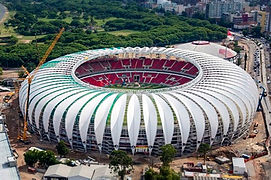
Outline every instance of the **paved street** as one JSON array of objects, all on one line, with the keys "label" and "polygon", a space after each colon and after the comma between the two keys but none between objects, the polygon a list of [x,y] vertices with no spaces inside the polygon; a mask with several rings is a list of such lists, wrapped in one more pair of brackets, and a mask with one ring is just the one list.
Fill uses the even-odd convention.
[{"label": "paved street", "polygon": [[[270,75],[270,68],[266,68],[270,65],[269,57],[269,53],[266,47],[264,45],[264,48],[260,50],[260,49],[256,44],[256,43],[251,40],[242,40],[242,42],[246,44],[248,47],[248,53],[249,51],[248,57],[247,72],[252,76],[256,83],[258,83],[259,91],[259,95],[262,91],[263,90],[259,87],[261,86],[265,88],[268,95],[269,89],[271,90],[271,86],[270,83],[267,83],[269,80],[268,76]],[[271,105],[269,95],[268,96],[263,98],[262,103],[262,105],[266,122],[266,127],[269,134],[270,136],[271,130],[271,125],[270,127],[271,119]],[[255,59],[254,55],[258,48],[259,52],[260,58],[260,64],[259,68],[254,71],[254,63]],[[257,82],[261,81],[260,82],[260,83]]]},{"label": "paved street", "polygon": [[0,23],[4,17],[5,14],[7,10],[6,7],[1,4],[0,5]]}]

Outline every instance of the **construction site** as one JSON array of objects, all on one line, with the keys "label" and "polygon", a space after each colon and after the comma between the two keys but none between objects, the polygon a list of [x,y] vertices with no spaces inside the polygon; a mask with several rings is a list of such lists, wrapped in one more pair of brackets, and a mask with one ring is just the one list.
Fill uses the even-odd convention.
[{"label": "construction site", "polygon": [[[239,179],[247,178],[250,179],[267,179],[271,173],[269,153],[270,140],[265,127],[270,125],[265,123],[264,114],[260,111],[258,111],[250,128],[245,134],[235,141],[225,146],[213,149],[208,152],[206,162],[203,164],[203,157],[199,157],[197,153],[175,158],[171,165],[174,170],[181,173],[183,177],[192,177],[199,173],[219,174],[218,178]],[[24,153],[31,148],[37,148],[43,150],[51,150],[56,153],[55,144],[49,141],[45,141],[37,135],[33,134],[28,130],[27,119],[29,103],[29,94],[32,80],[39,69],[46,60],[51,51],[64,30],[62,29],[51,44],[46,53],[41,59],[39,64],[35,70],[30,74],[25,67],[18,69],[4,70],[1,78],[3,88],[0,94],[1,113],[5,118],[4,122],[8,135],[13,154],[17,159],[17,165],[21,179],[42,179],[46,170],[38,166],[33,169],[28,167],[24,160]],[[158,157],[139,154],[132,156],[134,163],[134,170],[128,175],[134,179],[139,179],[150,166],[157,170],[161,165]],[[91,152],[83,153],[72,150],[66,157],[82,164],[88,164],[89,159],[93,159],[93,161],[102,164],[109,163],[108,155],[97,152]],[[25,114],[24,117],[19,107],[18,95],[20,84],[24,79],[18,77],[18,71],[24,71],[28,84],[28,89]],[[232,160],[233,157],[241,157],[245,159],[247,170],[246,176],[237,175],[233,175]],[[206,164],[206,169],[204,165]]]},{"label": "construction site", "polygon": [[[231,163],[219,164],[215,162],[215,157],[225,157],[229,159],[233,157],[242,157],[243,154],[248,155],[247,162],[251,178],[260,179],[265,173],[262,162],[266,163],[268,159],[266,146],[268,141],[266,134],[264,121],[261,112],[258,112],[251,128],[247,134],[232,144],[228,146],[221,147],[213,150],[209,153],[206,162],[214,172],[219,172],[226,175],[231,169]],[[6,117],[6,122],[10,143],[16,155],[18,168],[22,179],[28,179],[32,178],[41,179],[45,171],[33,173],[29,172],[28,168],[25,163],[23,154],[31,147],[35,147],[56,152],[55,145],[47,141],[41,141],[38,136],[33,135],[27,131],[26,134],[26,139],[24,142],[18,138],[18,134],[23,134],[24,124],[23,118],[18,107],[18,95],[8,92],[3,92],[0,94],[2,107],[2,112]],[[140,177],[145,169],[151,165],[158,168],[161,165],[158,157],[149,158],[149,156],[135,155],[133,158],[137,165],[134,166],[134,170],[133,177]],[[171,165],[173,169],[174,169],[178,172],[185,163],[189,162],[193,162],[194,164],[203,163],[203,158],[201,157],[197,158],[197,154],[193,154],[188,157],[176,158]],[[90,156],[103,163],[108,163],[108,156],[93,152],[84,154],[77,152],[71,151],[67,158],[74,159],[86,159]],[[18,71],[14,69],[14,73],[9,73],[14,75]],[[257,158],[262,155],[264,157]]]}]

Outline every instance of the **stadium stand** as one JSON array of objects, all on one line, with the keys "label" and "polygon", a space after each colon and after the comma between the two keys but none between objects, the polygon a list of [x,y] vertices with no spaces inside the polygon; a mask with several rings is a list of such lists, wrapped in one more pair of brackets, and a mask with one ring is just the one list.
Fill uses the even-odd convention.
[{"label": "stadium stand", "polygon": [[[76,69],[76,75],[80,78],[85,82],[93,85],[101,87],[110,85],[115,84],[120,84],[124,82],[129,83],[135,83],[133,82],[143,83],[164,84],[169,86],[176,85],[181,85],[188,82],[193,79],[193,77],[197,75],[198,69],[192,64],[188,62],[162,59],[117,59],[107,58],[103,59],[102,58],[96,59],[84,63]],[[181,72],[185,74],[181,75],[171,75],[172,72]],[[192,76],[192,78],[188,78],[183,75],[187,75]],[[126,72],[122,72],[125,70]]]}]

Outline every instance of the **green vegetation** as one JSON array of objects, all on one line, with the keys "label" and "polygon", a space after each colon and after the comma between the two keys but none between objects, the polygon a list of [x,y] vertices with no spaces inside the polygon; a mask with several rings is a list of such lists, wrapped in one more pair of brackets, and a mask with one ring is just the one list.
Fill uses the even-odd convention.
[{"label": "green vegetation", "polygon": [[255,26],[257,27],[254,27],[250,29],[246,28],[248,29],[243,29],[243,30],[242,32],[244,36],[248,36],[249,35],[253,37],[258,38],[264,36],[264,35],[261,31],[261,27],[259,26]]},{"label": "green vegetation", "polygon": [[32,151],[30,150],[25,153],[24,154],[24,159],[27,165],[33,167],[38,161],[39,155],[39,151],[35,150]]},{"label": "green vegetation", "polygon": [[146,171],[144,176],[145,178],[145,180],[180,180],[180,175],[177,173],[172,169],[168,166],[162,166],[160,169],[160,173],[156,172],[151,168],[147,171]]},{"label": "green vegetation", "polygon": [[[193,19],[169,13],[165,13],[163,16],[155,14],[155,12],[141,7],[137,5],[135,0],[123,2],[122,0],[57,0],[39,0],[35,1],[29,0],[20,1],[14,0],[6,0],[4,3],[12,13],[5,24],[5,30],[18,39],[19,43],[13,45],[9,44],[0,47],[0,66],[7,67],[18,67],[22,65],[29,67],[37,64],[39,57],[43,54],[57,32],[62,26],[66,29],[52,53],[49,57],[48,60],[67,54],[79,51],[90,49],[117,47],[137,46],[141,47],[146,46],[162,46],[202,39],[201,40],[217,41],[226,37],[226,28],[213,24],[206,20]],[[38,39],[38,43],[32,42],[35,38],[35,34]],[[21,42],[28,43],[30,44],[21,44]]]},{"label": "green vegetation", "polygon": [[126,152],[121,150],[114,150],[111,154],[109,158],[110,160],[109,166],[111,170],[119,175],[121,180],[123,180],[125,175],[130,171],[133,169],[133,163],[132,158],[128,156]]},{"label": "green vegetation", "polygon": [[169,166],[169,163],[172,162],[172,161],[175,156],[177,151],[176,150],[173,145],[169,144],[168,144],[166,145],[165,145],[161,147],[162,153],[160,158],[161,162],[162,160],[163,166]]},{"label": "green vegetation", "polygon": [[209,153],[207,152],[211,150],[211,148],[209,144],[202,143],[202,145],[201,143],[198,149],[198,153],[202,154],[204,157],[204,163],[205,165],[206,158],[206,154]]},{"label": "green vegetation", "polygon": [[118,31],[114,31],[108,32],[109,34],[117,36],[127,36],[131,34],[140,33],[140,31],[130,30],[120,30]]},{"label": "green vegetation", "polygon": [[24,78],[25,76],[25,72],[22,70],[19,70],[17,71],[18,75],[19,78]]},{"label": "green vegetation", "polygon": [[169,163],[171,163],[176,153],[176,149],[170,144],[168,144],[161,147],[162,153],[160,159],[162,162],[163,163],[159,170],[160,170],[160,173],[156,172],[151,168],[147,171],[146,170],[145,176],[144,176],[146,180],[162,180],[167,179],[174,180],[178,180],[180,179],[180,175],[170,168]]},{"label": "green vegetation", "polygon": [[46,167],[59,163],[56,158],[54,153],[51,150],[45,151],[30,150],[25,153],[24,154],[24,159],[27,165],[34,167],[34,166],[38,161],[40,165]]},{"label": "green vegetation", "polygon": [[103,27],[105,24],[106,23],[109,21],[110,21],[118,19],[122,19],[124,18],[110,17],[109,18],[99,19],[95,19],[94,17],[94,21],[95,21],[97,26],[99,27]]},{"label": "green vegetation", "polygon": [[49,150],[45,151],[41,151],[38,153],[38,157],[40,165],[47,168],[48,167],[55,164],[58,164],[59,162],[56,158],[54,152],[53,152]]},{"label": "green vegetation", "polygon": [[3,75],[3,69],[4,68],[0,67],[0,75]]},{"label": "green vegetation", "polygon": [[60,156],[66,156],[69,152],[69,150],[66,145],[64,141],[62,140],[59,142],[58,143],[56,147],[57,151]]}]

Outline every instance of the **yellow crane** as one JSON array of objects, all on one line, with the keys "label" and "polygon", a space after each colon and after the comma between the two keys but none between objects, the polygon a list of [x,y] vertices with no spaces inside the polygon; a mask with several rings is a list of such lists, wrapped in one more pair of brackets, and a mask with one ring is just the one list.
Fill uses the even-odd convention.
[{"label": "yellow crane", "polygon": [[63,27],[56,36],[52,43],[47,50],[45,54],[39,62],[38,66],[34,69],[33,73],[30,74],[27,69],[23,66],[22,67],[22,68],[27,75],[26,80],[27,78],[28,84],[27,93],[25,111],[24,120],[23,133],[22,137],[19,133],[18,135],[18,139],[24,141],[24,143],[27,139],[27,123],[28,115],[29,101],[30,91],[31,83],[36,74],[40,68],[44,63],[48,57],[55,46],[57,42],[61,36],[65,29]]}]

